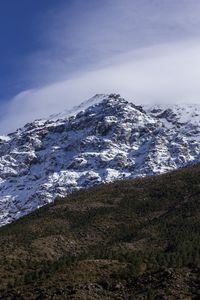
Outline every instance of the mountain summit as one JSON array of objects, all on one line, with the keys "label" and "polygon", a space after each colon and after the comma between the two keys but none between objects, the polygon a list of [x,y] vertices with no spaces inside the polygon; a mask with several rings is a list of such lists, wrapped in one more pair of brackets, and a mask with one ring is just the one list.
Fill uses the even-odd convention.
[{"label": "mountain summit", "polygon": [[200,107],[196,106],[173,106],[169,108],[159,106],[143,108],[128,102],[119,95],[112,94],[110,95],[97,95],[70,111],[66,111],[60,114],[52,116],[47,120],[37,120],[10,134],[6,137],[0,137],[0,226],[4,225],[52,201],[57,197],[62,197],[76,190],[120,179],[164,173],[199,161],[200,145],[200,129],[199,125]]}]

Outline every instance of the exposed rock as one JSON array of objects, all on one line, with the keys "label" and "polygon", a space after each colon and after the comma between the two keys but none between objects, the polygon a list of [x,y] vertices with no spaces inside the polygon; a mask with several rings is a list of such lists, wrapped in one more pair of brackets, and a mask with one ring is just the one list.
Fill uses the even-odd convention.
[{"label": "exposed rock", "polygon": [[195,162],[199,161],[200,142],[200,108],[196,106],[175,106],[170,108],[160,107],[143,108],[128,102],[115,93],[110,95],[98,95],[77,107],[73,111],[54,116],[47,120],[37,120],[24,126],[6,137],[0,137],[0,226],[8,223],[47,203],[51,202],[57,197],[61,197],[75,190],[119,179],[158,174],[173,170]]}]

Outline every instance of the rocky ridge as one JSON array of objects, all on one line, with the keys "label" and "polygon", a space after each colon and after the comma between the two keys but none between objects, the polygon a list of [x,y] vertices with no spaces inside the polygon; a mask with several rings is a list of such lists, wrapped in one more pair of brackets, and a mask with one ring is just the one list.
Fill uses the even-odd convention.
[{"label": "rocky ridge", "polygon": [[199,161],[200,147],[200,107],[196,105],[189,105],[166,107],[156,106],[142,108],[126,101],[120,95],[113,94],[109,95],[97,95],[82,104],[71,111],[65,112],[60,115],[51,116],[48,120],[37,120],[10,134],[6,137],[0,137],[0,226],[4,225],[52,201],[57,197],[65,196],[73,191],[120,179],[164,173]]}]

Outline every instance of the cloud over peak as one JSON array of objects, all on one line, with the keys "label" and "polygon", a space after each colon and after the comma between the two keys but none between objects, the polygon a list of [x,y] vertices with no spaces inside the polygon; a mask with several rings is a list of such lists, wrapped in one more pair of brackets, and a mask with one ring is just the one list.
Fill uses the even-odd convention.
[{"label": "cloud over peak", "polygon": [[9,132],[36,118],[42,118],[77,104],[97,93],[108,93],[115,92],[130,100],[134,99],[135,103],[174,102],[200,102],[200,89],[198,81],[200,77],[200,18],[199,14],[200,2],[193,0],[162,0],[104,0],[100,2],[96,0],[80,1],[82,0],[66,1],[53,9],[48,10],[37,19],[37,24],[38,35],[37,42],[40,46],[30,54],[26,55],[21,63],[19,78],[24,82],[22,92],[1,105],[0,128],[0,134]]}]

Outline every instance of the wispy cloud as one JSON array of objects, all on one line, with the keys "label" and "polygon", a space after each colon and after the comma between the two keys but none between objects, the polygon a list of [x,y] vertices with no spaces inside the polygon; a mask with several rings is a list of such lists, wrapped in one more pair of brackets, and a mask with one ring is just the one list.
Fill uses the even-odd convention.
[{"label": "wispy cloud", "polygon": [[200,77],[200,19],[199,14],[200,2],[193,0],[165,0],[161,1],[157,0],[121,0],[83,1],[69,1],[70,5],[61,7],[56,10],[50,11],[41,17],[38,27],[38,38],[41,48],[24,59],[21,70],[24,77],[32,88],[21,92],[9,101],[2,108],[3,115],[0,119],[0,133],[9,132],[36,118],[41,118],[70,107],[97,93],[119,92],[125,97],[137,103],[158,102],[200,102],[200,87],[198,81]]},{"label": "wispy cloud", "polygon": [[38,36],[35,42],[39,46],[33,52],[24,58],[21,69],[21,75],[29,86],[37,86],[65,79],[70,77],[72,73],[88,70],[102,65],[105,60],[109,60],[114,56],[149,46],[181,41],[187,39],[194,39],[200,37],[200,18],[199,14],[200,6],[200,2],[195,0],[104,0],[100,1],[96,0],[75,0],[64,2],[63,4],[40,15],[36,21]]},{"label": "wispy cloud", "polygon": [[4,117],[0,123],[1,132],[4,133],[4,128],[8,131],[15,129],[17,126],[21,126],[25,123],[36,118],[41,118],[70,107],[97,93],[103,93],[118,92],[123,96],[136,103],[185,102],[193,102],[200,103],[200,84],[199,86],[200,70],[200,43],[193,41],[186,43],[179,43],[150,47],[118,57],[113,59],[113,63],[105,68],[99,68],[95,70],[81,73],[69,79],[45,86],[41,88],[25,91],[13,98],[8,104]]}]

